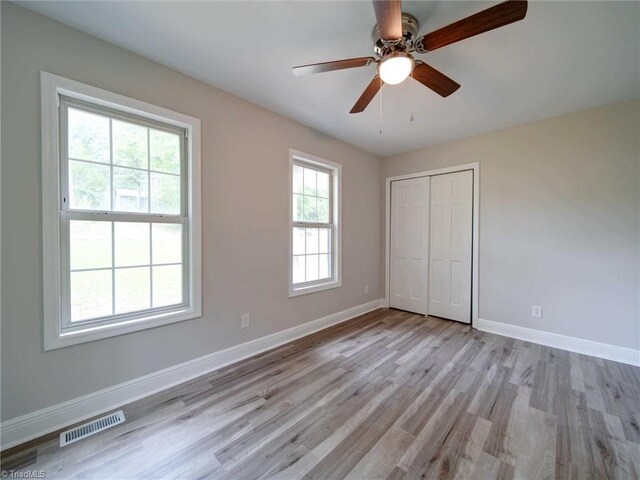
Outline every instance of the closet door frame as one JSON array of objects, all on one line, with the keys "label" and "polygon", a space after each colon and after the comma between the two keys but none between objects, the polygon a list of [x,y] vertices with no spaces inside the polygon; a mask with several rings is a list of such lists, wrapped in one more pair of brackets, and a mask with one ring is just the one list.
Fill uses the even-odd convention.
[{"label": "closet door frame", "polygon": [[390,297],[390,260],[391,188],[391,182],[401,180],[438,175],[469,170],[473,171],[472,245],[472,271],[471,326],[476,328],[478,324],[479,290],[479,214],[480,206],[479,202],[480,192],[480,162],[474,162],[460,165],[413,173],[399,176],[387,177],[385,183],[385,293],[384,306],[389,309]]}]

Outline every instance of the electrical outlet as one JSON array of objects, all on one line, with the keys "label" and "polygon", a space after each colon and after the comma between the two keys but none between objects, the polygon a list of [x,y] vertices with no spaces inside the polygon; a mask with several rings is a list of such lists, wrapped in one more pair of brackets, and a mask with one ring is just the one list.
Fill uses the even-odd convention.
[{"label": "electrical outlet", "polygon": [[369,287],[370,286],[366,285],[364,287],[364,294],[368,294],[369,292]]},{"label": "electrical outlet", "polygon": [[532,308],[532,317],[535,318],[542,318],[543,313],[543,309],[542,306],[537,305],[533,305]]},{"label": "electrical outlet", "polygon": [[241,328],[246,328],[250,326],[250,316],[247,312],[247,314],[243,314],[241,318]]}]

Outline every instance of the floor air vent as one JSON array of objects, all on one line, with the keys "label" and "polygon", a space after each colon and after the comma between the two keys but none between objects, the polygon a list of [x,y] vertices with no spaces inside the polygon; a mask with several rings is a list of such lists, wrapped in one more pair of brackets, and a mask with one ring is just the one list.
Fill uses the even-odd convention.
[{"label": "floor air vent", "polygon": [[124,412],[121,410],[111,414],[64,432],[60,434],[60,447],[65,446],[121,423],[124,423],[125,419]]}]

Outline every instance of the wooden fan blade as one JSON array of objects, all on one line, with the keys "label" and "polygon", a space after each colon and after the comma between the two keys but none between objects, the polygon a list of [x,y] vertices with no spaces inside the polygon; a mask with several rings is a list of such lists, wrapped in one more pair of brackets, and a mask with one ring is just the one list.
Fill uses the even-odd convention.
[{"label": "wooden fan blade", "polygon": [[377,74],[368,85],[363,93],[357,101],[353,107],[350,112],[351,114],[355,113],[359,113],[365,110],[368,105],[375,96],[381,87],[381,80]]},{"label": "wooden fan blade", "polygon": [[458,89],[461,85],[432,67],[422,62],[417,62],[414,68],[412,75],[413,78],[443,97],[447,97]]},{"label": "wooden fan blade", "polygon": [[319,73],[330,71],[367,66],[375,62],[375,57],[360,57],[358,58],[354,58],[313,64],[298,66],[292,68],[292,73],[297,76]]},{"label": "wooden fan blade", "polygon": [[378,29],[380,36],[383,40],[394,41],[398,40],[402,38],[402,9],[400,0],[373,0],[373,5],[375,13]]},{"label": "wooden fan blade", "polygon": [[431,51],[462,40],[521,20],[526,16],[528,4],[527,0],[509,0],[444,27],[421,37],[415,42],[422,47],[422,51]]}]

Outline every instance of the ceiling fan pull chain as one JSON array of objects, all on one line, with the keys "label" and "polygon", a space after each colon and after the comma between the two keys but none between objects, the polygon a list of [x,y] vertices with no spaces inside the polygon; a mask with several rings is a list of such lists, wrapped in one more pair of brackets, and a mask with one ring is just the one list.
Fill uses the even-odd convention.
[{"label": "ceiling fan pull chain", "polygon": [[383,90],[384,84],[381,78],[380,79],[380,100],[379,107],[380,105],[379,114],[379,134],[383,134],[383,126],[382,128],[383,122]]},{"label": "ceiling fan pull chain", "polygon": [[411,109],[410,122],[414,122],[414,104],[413,83],[413,73],[412,71],[410,75],[411,79],[410,81],[411,99]]}]

